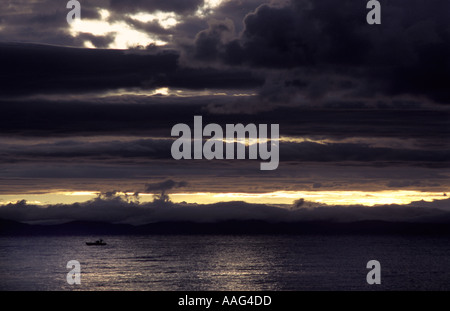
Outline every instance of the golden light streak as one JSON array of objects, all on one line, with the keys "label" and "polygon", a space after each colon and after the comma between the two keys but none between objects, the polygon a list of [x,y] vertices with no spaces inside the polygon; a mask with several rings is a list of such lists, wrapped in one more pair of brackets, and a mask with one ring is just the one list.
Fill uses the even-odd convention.
[{"label": "golden light streak", "polygon": [[272,140],[268,138],[263,139],[259,138],[250,138],[246,137],[245,140],[238,140],[236,137],[232,139],[222,138],[224,139],[217,139],[209,138],[210,140],[215,141],[221,141],[225,143],[236,143],[240,144],[244,143],[244,145],[248,146],[261,143],[268,143]]},{"label": "golden light streak", "polygon": [[[306,201],[329,205],[359,205],[370,206],[388,204],[408,204],[415,201],[425,201],[430,202],[434,200],[446,199],[442,192],[438,192],[407,190],[388,190],[386,191],[278,191],[262,193],[253,193],[237,192],[229,193],[197,192],[175,193],[169,194],[172,201],[176,203],[184,202],[188,203],[209,204],[221,202],[240,201],[244,201],[248,203],[263,204],[286,204],[290,205],[296,200],[302,198]],[[51,193],[43,194],[0,195],[0,205],[17,202],[24,199],[31,204],[55,204],[59,203],[68,204],[90,200],[99,196],[100,192],[96,191],[59,191]],[[139,193],[140,203],[151,202],[153,199],[153,193]],[[134,192],[117,192],[116,195],[125,196],[133,196]]]},{"label": "golden light streak", "polygon": [[304,137],[298,137],[284,136],[280,136],[280,142],[289,142],[296,143],[311,142],[321,144],[326,144],[331,142],[324,139],[315,139]]},{"label": "golden light streak", "polygon": [[221,90],[213,89],[196,90],[180,89],[175,89],[167,87],[162,87],[154,90],[132,89],[124,89],[124,88],[106,92],[101,94],[97,95],[97,97],[104,98],[108,97],[128,95],[137,96],[152,96],[157,94],[170,96],[181,97],[190,97],[213,96],[253,96],[257,95],[253,93],[243,94],[237,94],[230,91],[225,92]]},{"label": "golden light streak", "polygon": [[193,198],[198,203],[212,203],[224,201],[244,201],[250,203],[273,204],[291,204],[294,200],[302,198],[308,201],[330,205],[363,205],[370,206],[386,204],[408,204],[412,202],[422,200],[430,202],[439,199],[443,199],[443,192],[426,192],[410,190],[393,190],[391,191],[375,191],[371,192],[361,191],[278,191],[266,193],[177,193],[171,195],[173,202],[185,201],[190,203]]},{"label": "golden light streak", "polygon": [[100,194],[98,193],[100,192],[88,191],[75,191],[73,192],[60,192],[55,194],[59,194],[75,196],[92,196]]}]

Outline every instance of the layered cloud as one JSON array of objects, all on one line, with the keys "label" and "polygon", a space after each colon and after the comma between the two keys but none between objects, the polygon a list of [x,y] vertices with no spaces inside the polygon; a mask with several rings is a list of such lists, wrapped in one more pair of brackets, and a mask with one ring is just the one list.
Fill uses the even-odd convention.
[{"label": "layered cloud", "polygon": [[[331,98],[353,105],[374,100],[386,105],[386,96],[405,101],[405,96],[413,96],[422,104],[427,101],[445,105],[450,99],[448,92],[450,41],[448,27],[449,1],[439,0],[430,5],[425,1],[417,1],[408,4],[408,10],[403,9],[404,3],[383,4],[383,23],[377,26],[367,25],[365,18],[367,11],[364,5],[357,5],[352,1],[339,2],[326,0],[312,2],[304,0],[291,1],[253,2],[225,1],[214,4],[198,0],[186,1],[125,1],[83,2],[83,19],[89,22],[99,20],[110,25],[96,26],[74,32],[65,21],[66,8],[51,0],[42,2],[27,4],[22,3],[3,5],[1,18],[0,41],[38,42],[62,45],[83,46],[87,42],[96,47],[108,47],[119,36],[120,30],[113,23],[120,20],[123,29],[135,30],[164,43],[172,52],[153,55],[158,48],[140,49],[141,56],[123,56],[117,52],[46,49],[40,48],[2,46],[2,57],[12,60],[3,73],[12,79],[3,81],[5,93],[19,93],[18,89],[10,86],[20,85],[25,93],[35,79],[29,72],[39,72],[40,92],[47,92],[49,75],[62,76],[53,80],[53,92],[64,90],[78,92],[134,87],[139,88],[164,86],[171,87],[213,88],[234,78],[233,86],[246,87],[264,86],[259,92],[263,98],[276,97],[272,104],[279,104],[281,93],[291,94],[289,101],[296,105],[308,103],[330,103]],[[174,19],[170,31],[161,26],[165,17]],[[111,27],[111,31],[97,34],[95,29]],[[205,72],[194,68],[219,68]],[[209,7],[208,14],[202,14],[200,9]],[[81,80],[87,81],[92,79],[88,89]],[[32,33],[46,27],[47,31],[37,34]],[[196,86],[188,84],[192,81],[198,81]],[[18,71],[24,73],[17,78]],[[175,14],[169,17],[163,14]]]},{"label": "layered cloud", "polygon": [[[445,0],[382,3],[382,25],[366,24],[367,9],[364,2],[323,0],[319,1],[204,1],[200,0],[178,1],[82,1],[82,25],[68,25],[66,21],[67,7],[60,1],[47,0],[37,2],[13,1],[0,3],[0,58],[4,61],[0,74],[0,181],[2,193],[26,193],[61,187],[62,181],[66,189],[90,188],[98,191],[122,182],[129,189],[140,190],[132,185],[151,179],[168,178],[188,181],[199,191],[219,189],[232,192],[242,189],[270,191],[274,189],[406,189],[447,191],[448,187],[450,72],[449,2]],[[208,161],[176,162],[170,156],[170,129],[177,123],[193,124],[193,115],[202,115],[204,123],[231,124],[280,124],[280,167],[270,175],[261,175],[255,161]],[[128,30],[140,35],[121,42]]]},{"label": "layered cloud", "polygon": [[[166,138],[155,139],[117,138],[108,137],[104,140],[96,138],[101,141],[90,141],[82,138],[72,139],[57,139],[53,142],[36,143],[32,141],[27,143],[23,141],[7,144],[0,144],[0,149],[2,153],[1,159],[6,162],[13,161],[17,162],[31,160],[40,161],[70,160],[75,158],[79,161],[94,161],[101,158],[101,161],[113,163],[125,159],[134,159],[144,162],[158,160],[172,160],[170,149],[174,140]],[[283,162],[340,162],[385,163],[394,162],[413,165],[417,164],[424,165],[431,163],[435,165],[447,165],[450,157],[450,150],[423,148],[413,148],[409,149],[395,146],[383,147],[371,146],[363,140],[358,143],[325,142],[308,140],[301,141],[285,141],[283,137],[280,143],[280,156]],[[224,143],[224,149],[233,143]],[[248,156],[248,146],[245,146],[246,153]]]}]

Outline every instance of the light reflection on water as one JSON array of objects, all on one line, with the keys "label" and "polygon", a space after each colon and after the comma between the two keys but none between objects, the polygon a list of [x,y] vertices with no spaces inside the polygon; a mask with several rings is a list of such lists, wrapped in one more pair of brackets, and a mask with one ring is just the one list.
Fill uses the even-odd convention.
[{"label": "light reflection on water", "polygon": [[[410,290],[419,289],[450,290],[450,242],[448,238],[393,237],[334,236],[113,236],[101,237],[109,244],[105,246],[86,246],[85,241],[94,240],[99,237],[70,236],[66,237],[0,237],[0,290],[294,290],[353,290],[388,289]],[[382,267],[382,284],[377,287],[366,285],[366,262],[372,259],[380,260]],[[68,260],[78,260],[81,264],[81,285],[69,285],[66,281],[66,274],[70,271],[66,267]]]}]

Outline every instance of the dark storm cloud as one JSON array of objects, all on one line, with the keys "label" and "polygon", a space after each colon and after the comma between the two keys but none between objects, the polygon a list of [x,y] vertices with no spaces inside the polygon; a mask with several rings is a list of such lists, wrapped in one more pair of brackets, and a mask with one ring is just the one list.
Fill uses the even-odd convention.
[{"label": "dark storm cloud", "polygon": [[160,74],[172,72],[176,69],[177,56],[172,53],[142,56],[138,55],[127,55],[120,51],[104,50],[73,49],[69,48],[35,45],[2,44],[0,51],[0,57],[9,61],[0,75],[0,88],[2,94],[12,96],[39,93],[62,93],[112,89],[122,87],[141,86],[145,78],[150,79]]},{"label": "dark storm cloud", "polygon": [[226,19],[222,21],[213,20],[209,22],[209,28],[198,33],[195,40],[195,44],[194,49],[192,52],[195,59],[200,59],[207,62],[212,62],[218,60],[220,51],[218,49],[228,43],[235,36],[234,23],[230,19]]},{"label": "dark storm cloud", "polygon": [[364,85],[354,91],[367,97],[380,92],[387,95],[411,94],[416,95],[424,95],[440,103],[448,103],[450,99],[448,88],[450,77],[450,38],[448,13],[450,9],[450,2],[443,0],[435,1],[432,6],[426,1],[416,1],[407,3],[383,3],[382,24],[375,26],[367,24],[365,18],[368,11],[363,3],[356,5],[354,1],[317,1],[311,2],[298,0],[286,6],[262,5],[244,18],[244,31],[233,39],[234,25],[230,19],[210,23],[209,28],[200,32],[196,37],[193,46],[185,49],[186,58],[205,63],[220,62],[226,65],[288,70],[295,67],[300,68],[314,80],[323,75],[336,75],[349,78],[364,79]]},{"label": "dark storm cloud", "polygon": [[372,148],[368,146],[359,144],[327,143],[326,144],[320,143],[304,142],[299,144],[291,143],[285,144],[281,143],[280,148],[281,152],[280,159],[287,161],[315,161],[322,162],[347,161],[370,162],[374,163],[379,162],[400,162],[404,163],[431,162],[435,164],[440,163],[446,164],[450,158],[450,150],[411,150],[383,148]]},{"label": "dark storm cloud", "polygon": [[0,157],[1,161],[7,162],[12,161],[17,162],[21,160],[26,161],[32,158],[47,161],[51,159],[56,160],[68,160],[76,158],[81,162],[98,161],[104,163],[114,161],[119,161],[122,159],[141,158],[149,160],[152,159],[171,159],[170,148],[172,140],[165,140],[139,139],[128,142],[111,139],[107,141],[95,142],[85,142],[73,140],[66,140],[53,143],[46,143],[26,145],[4,145],[0,144],[0,149],[3,153]]},{"label": "dark storm cloud", "polygon": [[244,1],[238,0],[227,0],[229,1],[224,1],[211,13],[212,15],[211,17],[217,20],[222,20],[229,19],[233,20],[234,24],[237,34],[243,30],[244,25],[243,21],[246,15],[252,12],[262,4],[277,1],[263,0],[248,0]]},{"label": "dark storm cloud", "polygon": [[39,136],[58,135],[69,136],[77,133],[86,135],[103,134],[115,134],[120,135],[135,134],[144,136],[151,134],[167,137],[170,133],[170,129],[178,121],[184,121],[191,122],[192,114],[202,114],[201,106],[196,103],[187,105],[166,103],[162,98],[144,98],[135,103],[130,103],[130,100],[125,100],[119,104],[113,104],[78,101],[61,102],[55,101],[40,101],[28,100],[24,102],[6,101],[1,101],[0,105],[3,111],[0,126],[3,134],[14,135],[26,135]]},{"label": "dark storm cloud", "polygon": [[[150,89],[160,87],[184,87],[196,89],[213,88],[241,88],[256,87],[262,83],[261,79],[256,77],[250,72],[243,70],[192,69],[178,67],[178,54],[173,51],[163,51],[155,53],[136,53],[117,50],[103,50],[81,49],[37,45],[1,44],[0,53],[0,58],[7,60],[0,73],[0,95],[5,96],[18,96],[38,94],[98,92],[133,87]],[[99,38],[87,35],[96,45],[105,45],[111,38]]]}]

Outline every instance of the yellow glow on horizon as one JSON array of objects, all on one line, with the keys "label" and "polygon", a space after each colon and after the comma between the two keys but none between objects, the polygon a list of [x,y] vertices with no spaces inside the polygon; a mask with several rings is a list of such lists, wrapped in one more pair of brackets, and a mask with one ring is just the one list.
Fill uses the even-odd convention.
[{"label": "yellow glow on horizon", "polygon": [[[370,206],[388,204],[408,204],[415,201],[425,201],[430,202],[434,200],[446,199],[441,192],[427,192],[411,190],[391,190],[387,191],[278,191],[262,193],[246,193],[242,192],[226,193],[200,192],[174,193],[169,193],[171,200],[176,203],[184,202],[188,203],[209,204],[221,202],[240,201],[244,201],[248,203],[263,204],[281,204],[290,205],[296,200],[302,198],[307,202],[311,202],[329,205],[359,205]],[[8,195],[0,195],[0,205],[4,205],[25,199],[30,204],[42,205],[51,204],[71,204],[77,202],[84,202],[96,198],[101,193],[97,191],[56,191],[52,193],[40,194]],[[139,193],[139,200],[142,204],[153,200],[153,193]],[[134,192],[117,192],[116,194],[122,196],[133,196]]]},{"label": "yellow glow on horizon", "polygon": [[195,198],[195,202],[204,204],[225,201],[244,201],[250,203],[273,204],[292,204],[294,200],[302,198],[308,201],[330,205],[363,205],[370,206],[386,204],[408,204],[412,202],[424,200],[430,202],[434,200],[443,198],[442,192],[425,192],[410,190],[394,190],[390,191],[375,191],[371,192],[361,191],[278,191],[266,193],[179,193],[171,194],[173,202],[179,202],[183,201],[190,202]]},{"label": "yellow glow on horizon", "polygon": [[311,142],[321,144],[326,144],[331,142],[332,141],[328,141],[321,139],[321,140],[309,138],[301,137],[284,136],[280,136],[280,141],[283,142],[291,142],[296,143]]}]

